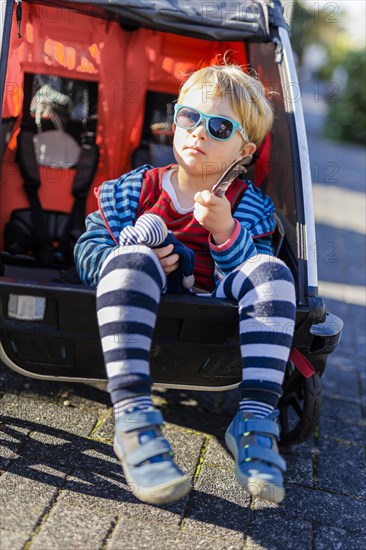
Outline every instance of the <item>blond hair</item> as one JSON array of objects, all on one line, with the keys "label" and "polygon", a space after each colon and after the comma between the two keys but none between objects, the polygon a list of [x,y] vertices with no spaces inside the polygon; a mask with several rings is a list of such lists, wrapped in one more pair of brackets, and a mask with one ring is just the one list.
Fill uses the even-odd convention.
[{"label": "blond hair", "polygon": [[273,113],[271,105],[267,98],[265,88],[259,79],[244,72],[240,65],[230,64],[224,64],[205,67],[191,74],[181,87],[179,92],[178,103],[184,103],[184,96],[192,89],[201,88],[203,101],[209,97],[219,97],[224,101],[228,96],[232,108],[248,136],[250,142],[258,146],[272,127],[273,121]]}]

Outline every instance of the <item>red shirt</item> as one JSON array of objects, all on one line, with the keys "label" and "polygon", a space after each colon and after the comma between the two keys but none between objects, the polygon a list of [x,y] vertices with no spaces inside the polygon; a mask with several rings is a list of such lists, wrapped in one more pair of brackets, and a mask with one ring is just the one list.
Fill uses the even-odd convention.
[{"label": "red shirt", "polygon": [[[182,214],[175,209],[174,204],[170,196],[162,187],[162,180],[164,172],[172,168],[172,164],[163,168],[154,168],[146,171],[143,180],[136,217],[137,218],[143,214],[149,212],[160,216],[165,222],[169,230],[172,231],[177,239],[195,252],[195,266],[194,270],[195,282],[195,286],[205,290],[211,291],[215,288],[214,277],[214,262],[210,253],[209,244],[209,233],[194,217],[193,212]],[[232,206],[233,213],[241,198],[248,186],[248,184],[237,178],[229,187],[225,194]]]}]

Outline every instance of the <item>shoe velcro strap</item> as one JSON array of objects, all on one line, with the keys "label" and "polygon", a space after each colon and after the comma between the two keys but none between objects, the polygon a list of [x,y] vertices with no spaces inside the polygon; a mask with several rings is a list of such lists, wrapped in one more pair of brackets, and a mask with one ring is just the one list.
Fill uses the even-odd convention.
[{"label": "shoe velcro strap", "polygon": [[257,418],[258,419],[245,419],[245,432],[258,433],[275,436],[277,439],[279,436],[279,425],[275,422],[270,420]]},{"label": "shoe velcro strap", "polygon": [[251,445],[249,445],[240,449],[239,456],[239,462],[249,461],[249,459],[260,460],[276,466],[285,473],[286,470],[286,463],[284,459],[277,453],[270,449],[265,449],[267,448]]},{"label": "shoe velcro strap", "polygon": [[147,442],[132,450],[126,455],[125,459],[128,464],[133,466],[137,466],[150,459],[159,455],[171,452],[171,448],[167,440],[163,437],[158,437]]},{"label": "shoe velcro strap", "polygon": [[153,426],[160,426],[163,422],[163,418],[161,413],[157,410],[151,410],[153,411],[145,410],[138,409],[131,412],[125,413],[122,420],[117,423],[117,429],[125,433],[142,428]]}]

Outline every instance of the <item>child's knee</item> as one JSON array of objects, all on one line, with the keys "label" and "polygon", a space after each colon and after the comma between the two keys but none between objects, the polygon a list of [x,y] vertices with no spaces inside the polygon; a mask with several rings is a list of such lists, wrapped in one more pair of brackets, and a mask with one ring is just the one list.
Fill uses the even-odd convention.
[{"label": "child's knee", "polygon": [[260,284],[268,280],[271,281],[279,279],[287,281],[293,284],[294,282],[292,274],[289,268],[283,261],[276,257],[263,254],[259,254],[254,256],[248,260],[239,268],[242,273],[251,279],[253,284]]},{"label": "child's knee", "polygon": [[152,249],[144,245],[127,245],[125,246],[120,246],[112,251],[107,257],[103,263],[100,272],[99,281],[110,272],[119,269],[126,269],[148,272],[152,269],[157,270],[161,276],[163,284],[165,281],[165,274],[161,266],[158,258]]}]

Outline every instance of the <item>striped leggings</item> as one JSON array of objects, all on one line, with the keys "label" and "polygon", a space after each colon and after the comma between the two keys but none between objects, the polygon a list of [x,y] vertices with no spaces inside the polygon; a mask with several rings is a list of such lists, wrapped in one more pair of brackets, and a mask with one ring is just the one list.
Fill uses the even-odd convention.
[{"label": "striped leggings", "polygon": [[[108,378],[108,386],[113,405],[127,398],[150,394],[152,382],[149,366],[149,355],[159,302],[166,283],[166,276],[154,252],[145,245],[123,246],[109,255],[102,266],[97,291],[97,313],[102,346]],[[296,308],[294,287],[291,272],[281,260],[267,255],[257,255],[246,262],[222,280],[213,294],[218,297],[231,299],[238,303],[240,328],[240,348],[243,361],[241,390],[242,400],[267,404],[271,407],[275,407],[282,392],[281,386],[292,340]]]}]

